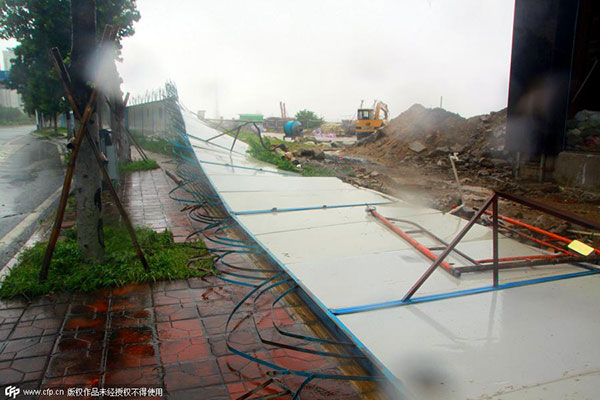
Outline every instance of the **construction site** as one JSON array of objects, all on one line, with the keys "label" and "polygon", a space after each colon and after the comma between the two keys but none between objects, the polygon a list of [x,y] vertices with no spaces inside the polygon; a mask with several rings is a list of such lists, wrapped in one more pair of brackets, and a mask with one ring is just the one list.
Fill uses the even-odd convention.
[{"label": "construction site", "polygon": [[[587,346],[599,328],[593,314],[598,302],[596,291],[600,242],[600,114],[592,87],[597,87],[597,36],[591,27],[598,18],[598,8],[584,1],[578,13],[545,15],[555,19],[557,28],[542,45],[533,40],[541,14],[530,13],[537,5],[517,2],[513,48],[508,108],[466,119],[448,110],[414,105],[398,114],[376,99],[370,108],[361,103],[349,125],[314,129],[286,117],[285,104],[280,102],[282,129],[265,129],[261,116],[243,119],[219,133],[194,121],[194,114],[183,114],[188,137],[208,188],[224,211],[241,227],[244,240],[264,250],[274,272],[247,294],[255,300],[278,287],[273,305],[296,293],[337,336],[337,342],[321,337],[313,340],[334,345],[331,357],[342,359],[352,357],[376,379],[386,381],[371,396],[421,398],[593,398],[597,395],[599,355]],[[249,285],[255,274],[239,273],[227,263],[222,273]],[[321,378],[363,380],[365,376],[347,375],[334,377],[315,371],[302,384]],[[273,170],[257,145],[284,163]],[[548,60],[530,57],[542,46],[547,46]],[[246,137],[258,136],[261,141],[249,140],[250,147],[238,140],[246,130]],[[571,63],[568,54],[575,54],[567,80],[562,67]],[[344,349],[344,345],[357,346],[361,354]],[[565,34],[576,24],[577,36]],[[264,361],[247,354],[247,358],[263,365]],[[312,353],[310,346],[294,350]],[[563,78],[544,79],[555,74]]]},{"label": "construction site", "polygon": [[[74,101],[71,79],[58,48],[48,52],[78,125],[68,143],[64,185],[53,195],[59,207],[0,272],[0,379],[6,398],[23,398],[308,399],[597,399],[600,388],[600,347],[593,346],[600,333],[600,148],[600,4],[591,0],[515,1],[507,106],[466,118],[451,109],[414,104],[405,109],[393,109],[385,98],[358,100],[346,119],[329,121],[308,109],[289,111],[285,100],[279,100],[277,117],[241,111],[238,118],[208,117],[205,111],[190,110],[182,100],[176,81],[140,96],[106,99],[104,108],[93,106],[99,91],[94,87],[86,104]],[[123,229],[116,241],[131,247],[130,252],[109,254],[110,268],[96,262],[91,278],[68,273],[80,207],[69,192],[83,138],[89,141],[89,168],[103,172],[94,198],[107,222]],[[126,171],[116,155],[121,153],[126,141],[130,161],[153,164],[146,169]],[[92,119],[99,118],[99,145],[90,137]],[[118,37],[108,24],[99,46]],[[27,277],[35,282],[19,290]],[[117,115],[102,122],[102,113]],[[107,252],[120,247],[110,242]]]}]

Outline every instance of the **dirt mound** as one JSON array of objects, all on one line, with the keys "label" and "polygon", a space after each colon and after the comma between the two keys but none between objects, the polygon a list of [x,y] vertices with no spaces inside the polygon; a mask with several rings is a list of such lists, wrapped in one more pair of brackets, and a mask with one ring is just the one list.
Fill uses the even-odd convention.
[{"label": "dirt mound", "polygon": [[504,148],[503,143],[506,130],[506,109],[501,111],[466,119],[457,114],[449,112],[440,108],[428,109],[416,103],[406,111],[390,121],[387,127],[375,134],[357,143],[346,151],[347,154],[370,158],[388,165],[404,161],[415,159],[419,161],[429,158],[447,157],[448,153],[458,153],[468,158],[502,158]]}]

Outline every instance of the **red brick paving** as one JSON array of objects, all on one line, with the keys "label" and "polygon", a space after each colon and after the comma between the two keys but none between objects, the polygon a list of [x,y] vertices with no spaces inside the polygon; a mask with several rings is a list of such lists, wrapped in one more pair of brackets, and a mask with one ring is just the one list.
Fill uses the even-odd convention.
[{"label": "red brick paving", "polygon": [[[236,399],[267,381],[268,368],[234,354],[227,348],[225,327],[228,316],[234,306],[248,292],[247,288],[225,283],[214,277],[139,285],[133,285],[87,294],[63,294],[44,296],[30,302],[18,301],[0,301],[0,385],[17,385],[22,388],[77,387],[152,387],[164,389],[164,399]],[[134,223],[138,225],[148,225],[157,230],[171,229],[177,241],[183,241],[194,228],[184,213],[179,212],[182,205],[166,196],[172,185],[161,169],[130,174],[125,182],[122,197]],[[261,342],[247,314],[235,315],[230,327],[238,326],[229,338],[229,344],[260,359],[293,369],[318,370],[340,374],[336,360],[266,345]],[[280,326],[297,333],[312,335],[306,327],[309,321],[305,321],[289,307],[269,308],[274,296],[265,293],[257,303],[265,310],[256,312],[253,316],[263,338],[306,346],[304,340],[282,338],[272,325],[272,319]],[[305,399],[341,399],[360,398],[356,388],[348,382],[315,380],[308,385],[303,393]],[[227,260],[238,265],[252,266],[252,261],[244,255],[233,255]],[[256,392],[255,396],[282,392],[282,388],[272,384]],[[290,376],[280,380],[297,387],[302,383],[303,378]],[[243,310],[252,310],[246,304]]]}]

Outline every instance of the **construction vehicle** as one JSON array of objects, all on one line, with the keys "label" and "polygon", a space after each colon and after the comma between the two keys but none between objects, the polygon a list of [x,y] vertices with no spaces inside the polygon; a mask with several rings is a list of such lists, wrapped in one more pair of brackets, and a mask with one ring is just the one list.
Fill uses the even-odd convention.
[{"label": "construction vehicle", "polygon": [[362,108],[362,101],[361,106],[357,111],[357,118],[354,130],[358,140],[367,137],[379,129],[387,125],[389,112],[386,104],[380,101],[375,101],[372,108]]}]

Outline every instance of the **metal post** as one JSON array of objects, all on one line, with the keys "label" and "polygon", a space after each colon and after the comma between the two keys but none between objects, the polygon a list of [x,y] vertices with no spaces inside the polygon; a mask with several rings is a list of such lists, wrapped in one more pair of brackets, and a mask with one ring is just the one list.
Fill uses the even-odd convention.
[{"label": "metal post", "polygon": [[414,285],[413,285],[402,299],[403,302],[409,300],[437,268],[453,250],[454,248],[462,239],[475,223],[488,208],[492,203],[496,195],[495,193],[490,196],[478,211],[461,231],[452,241],[446,249],[437,259],[425,272]]},{"label": "metal post", "polygon": [[455,164],[455,160],[458,160],[458,153],[455,153],[448,156],[452,167],[456,182],[457,182],[457,186],[459,193],[461,201],[461,204],[464,204],[464,197],[460,181]]},{"label": "metal post", "polygon": [[239,130],[240,128],[245,126],[249,124],[251,122],[244,122],[244,123],[235,128],[221,132],[221,133],[203,141],[208,142],[209,142],[212,140],[225,135],[236,130],[240,131]]},{"label": "metal post", "polygon": [[493,217],[492,221],[493,227],[493,267],[494,265],[493,274],[493,286],[498,288],[498,270],[499,264],[498,234],[498,196],[494,193],[494,199],[492,205],[492,209]]},{"label": "metal post", "polygon": [[233,150],[239,135],[241,131],[241,127],[243,126],[239,126],[237,129],[235,137],[230,150],[230,152],[231,154]]}]

